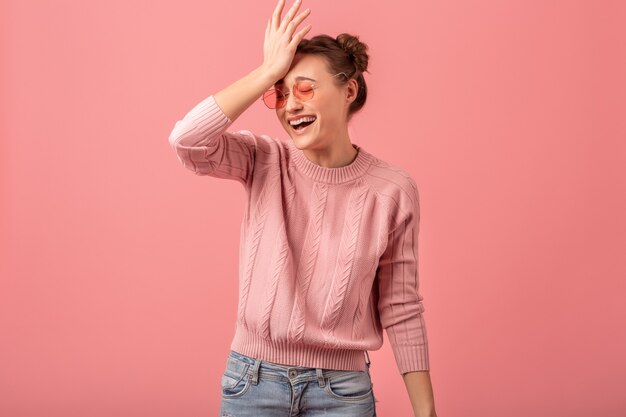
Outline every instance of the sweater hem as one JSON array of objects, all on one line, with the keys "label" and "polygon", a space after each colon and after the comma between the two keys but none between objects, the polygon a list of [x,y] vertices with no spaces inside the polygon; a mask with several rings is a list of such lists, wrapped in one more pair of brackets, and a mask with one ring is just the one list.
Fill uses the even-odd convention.
[{"label": "sweater hem", "polygon": [[231,344],[231,350],[247,356],[276,364],[298,367],[318,368],[336,370],[362,371],[366,370],[365,351],[361,350],[334,348],[282,341],[268,340],[241,327],[238,322],[235,335]]}]

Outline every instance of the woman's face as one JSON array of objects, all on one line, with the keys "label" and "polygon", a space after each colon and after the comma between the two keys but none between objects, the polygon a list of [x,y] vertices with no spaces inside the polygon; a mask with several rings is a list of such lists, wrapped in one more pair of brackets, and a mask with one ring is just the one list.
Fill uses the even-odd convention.
[{"label": "woman's face", "polygon": [[[321,149],[330,145],[337,133],[346,129],[347,119],[347,111],[350,103],[346,97],[346,86],[337,86],[337,78],[344,77],[340,75],[336,77],[328,72],[324,58],[319,56],[306,54],[296,54],[289,72],[275,86],[289,93],[285,106],[276,110],[277,117],[298,148],[303,149]],[[293,87],[298,77],[306,77],[314,80],[304,80],[315,84],[313,96],[310,100],[303,101],[293,94]],[[315,121],[300,132],[290,125],[289,120],[304,115],[315,117]]]}]

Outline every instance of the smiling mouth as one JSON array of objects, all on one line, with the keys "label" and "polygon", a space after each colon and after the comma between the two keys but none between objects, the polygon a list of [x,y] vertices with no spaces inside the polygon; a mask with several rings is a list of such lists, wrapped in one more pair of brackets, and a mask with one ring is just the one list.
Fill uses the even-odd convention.
[{"label": "smiling mouth", "polygon": [[291,123],[289,123],[290,127],[295,131],[298,132],[302,132],[307,129],[307,127],[316,122],[317,120],[317,118],[315,119],[316,120],[303,122],[297,125],[291,125]]}]

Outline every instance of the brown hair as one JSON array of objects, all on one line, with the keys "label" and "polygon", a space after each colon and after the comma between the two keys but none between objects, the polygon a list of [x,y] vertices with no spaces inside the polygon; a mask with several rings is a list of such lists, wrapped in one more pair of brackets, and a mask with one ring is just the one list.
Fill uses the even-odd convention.
[{"label": "brown hair", "polygon": [[334,38],[324,34],[317,35],[310,39],[302,39],[296,49],[296,53],[319,55],[325,58],[330,73],[335,74],[342,72],[346,74],[348,78],[342,77],[335,77],[337,81],[340,85],[346,85],[349,79],[353,78],[357,81],[358,87],[358,91],[356,99],[352,102],[348,111],[348,120],[350,120],[353,114],[358,111],[364,106],[367,96],[367,87],[363,75],[367,70],[369,60],[368,47],[365,43],[361,42],[358,37],[347,33],[343,33]]}]

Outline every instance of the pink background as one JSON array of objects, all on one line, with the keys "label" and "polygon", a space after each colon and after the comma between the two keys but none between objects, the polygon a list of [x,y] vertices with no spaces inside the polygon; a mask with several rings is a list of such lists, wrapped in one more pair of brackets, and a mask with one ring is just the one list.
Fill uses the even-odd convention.
[{"label": "pink background", "polygon": [[[626,7],[623,1],[419,1],[377,2],[304,0],[304,7],[312,7],[310,34],[352,32],[370,45],[369,101],[350,127],[352,140],[382,159],[407,169],[418,183],[421,198],[420,273],[431,351],[431,374],[439,416],[624,416],[626,412],[626,302]],[[194,175],[180,165],[167,140],[174,123],[203,98],[241,77],[262,62],[263,33],[275,1],[29,1],[0,2],[0,279],[0,416],[41,416],[218,416],[220,382],[235,327],[239,228],[246,196],[238,183]],[[379,417],[411,416],[413,412],[387,339],[382,349],[370,354]],[[259,100],[230,127],[289,138],[272,113]]]}]

